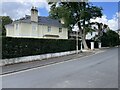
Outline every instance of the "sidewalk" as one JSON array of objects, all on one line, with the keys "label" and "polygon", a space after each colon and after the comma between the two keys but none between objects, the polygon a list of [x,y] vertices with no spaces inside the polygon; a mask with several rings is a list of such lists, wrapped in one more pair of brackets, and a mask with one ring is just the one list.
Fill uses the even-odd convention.
[{"label": "sidewalk", "polygon": [[77,54],[69,55],[60,57],[47,59],[39,61],[40,60],[36,61],[24,63],[21,63],[12,65],[4,66],[2,68],[2,73],[0,73],[0,75],[9,74],[7,73],[12,73],[20,71],[29,69],[34,68],[35,68],[47,65],[56,63],[66,61],[73,59],[80,58],[86,56],[88,56],[94,54],[100,50],[93,50],[95,51],[90,51]]}]

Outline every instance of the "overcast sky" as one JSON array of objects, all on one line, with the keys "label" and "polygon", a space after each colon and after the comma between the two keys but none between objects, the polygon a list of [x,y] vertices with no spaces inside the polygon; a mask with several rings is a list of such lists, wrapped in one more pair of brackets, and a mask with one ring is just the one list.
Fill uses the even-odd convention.
[{"label": "overcast sky", "polygon": [[[0,4],[0,9],[2,9],[2,12],[0,12],[0,16],[10,16],[12,19],[16,20],[14,19],[18,19],[25,16],[26,15],[30,15],[30,10],[32,6],[36,6],[37,7],[39,11],[39,15],[42,16],[47,16],[49,15],[50,7],[47,3],[47,1],[45,0],[26,0],[28,1],[24,0],[9,0],[9,3],[8,0],[3,0],[5,1]],[[120,13],[118,13],[118,2],[92,2],[94,6],[95,5],[103,8],[103,14],[102,18],[97,18],[94,20],[91,21],[96,21],[104,23],[108,25],[109,25],[110,29],[115,30],[119,29],[118,28],[118,16],[120,16]]]}]

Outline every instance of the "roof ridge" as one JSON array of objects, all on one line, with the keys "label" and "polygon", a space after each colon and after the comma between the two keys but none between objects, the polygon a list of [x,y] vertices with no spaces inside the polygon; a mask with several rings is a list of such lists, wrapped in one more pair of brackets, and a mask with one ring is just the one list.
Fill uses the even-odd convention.
[{"label": "roof ridge", "polygon": [[[58,19],[54,19],[49,17],[50,16],[38,16],[38,24],[51,25],[51,26],[62,27],[62,25],[59,21]],[[31,16],[29,15],[25,15],[25,17],[19,19],[13,22],[19,21],[27,23],[30,23],[31,22],[31,18],[30,20]]]}]

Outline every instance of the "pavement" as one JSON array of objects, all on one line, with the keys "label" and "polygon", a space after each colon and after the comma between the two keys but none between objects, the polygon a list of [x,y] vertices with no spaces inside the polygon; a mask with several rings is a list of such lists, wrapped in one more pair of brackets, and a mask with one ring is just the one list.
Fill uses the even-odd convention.
[{"label": "pavement", "polygon": [[1,71],[0,75],[9,74],[7,73],[12,73],[20,71],[29,69],[43,66],[56,63],[66,61],[77,58],[79,58],[90,55],[94,54],[98,52],[99,52],[101,51],[97,49],[93,51],[86,51],[82,53],[69,55],[65,56],[64,56],[53,58],[41,60],[39,60],[28,62],[24,63],[26,62],[22,63],[7,65],[2,67],[2,73]]},{"label": "pavement", "polygon": [[[33,68],[12,73],[2,75],[2,87],[5,88],[118,88],[118,48],[111,48],[113,49],[102,50],[94,54],[84,57],[80,57],[74,58],[74,57],[69,60],[47,65],[40,67]],[[61,58],[63,58],[62,56]],[[55,60],[57,60],[56,58]]]}]

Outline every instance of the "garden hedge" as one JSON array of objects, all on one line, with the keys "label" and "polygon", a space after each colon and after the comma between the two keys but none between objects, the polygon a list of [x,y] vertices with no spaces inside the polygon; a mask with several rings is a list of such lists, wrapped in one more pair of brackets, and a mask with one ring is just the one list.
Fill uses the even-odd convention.
[{"label": "garden hedge", "polygon": [[31,55],[36,55],[48,53],[62,52],[67,51],[75,50],[76,46],[75,47],[76,43],[75,40],[64,40],[48,39],[41,39],[25,38],[16,38],[6,37],[2,37],[2,56],[3,60],[5,58],[12,58]]},{"label": "garden hedge", "polygon": [[[25,56],[36,55],[44,54],[49,53],[54,53],[58,52],[71,51],[76,49],[76,40],[71,40],[55,39],[43,39],[27,38],[18,38],[6,37],[2,37],[2,57],[3,59],[8,58],[12,58]],[[88,40],[87,41],[88,46],[90,49],[90,42],[92,41]],[[79,43],[79,50],[80,48],[80,41]],[[95,47],[97,46],[95,43]]]}]

